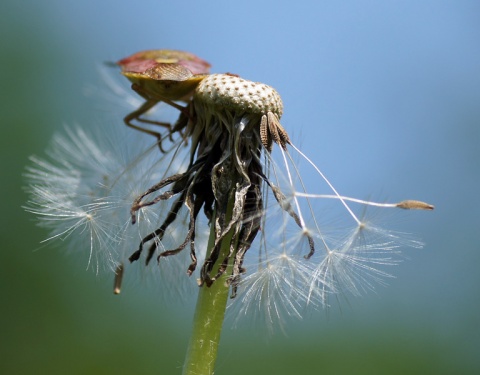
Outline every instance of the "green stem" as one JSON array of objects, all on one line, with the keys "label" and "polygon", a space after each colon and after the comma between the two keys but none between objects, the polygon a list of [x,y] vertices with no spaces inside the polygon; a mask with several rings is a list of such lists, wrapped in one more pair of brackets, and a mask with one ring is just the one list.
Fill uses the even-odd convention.
[{"label": "green stem", "polygon": [[[200,288],[196,306],[192,332],[185,360],[183,371],[183,375],[210,375],[214,373],[214,368],[217,356],[218,349],[228,298],[230,288],[226,284],[226,280],[231,266],[230,264],[225,273],[209,287],[205,285]],[[226,237],[222,240],[220,252],[217,262],[212,269],[217,270],[222,260],[228,255],[233,235],[233,230],[225,236]],[[208,249],[212,249],[215,239],[215,227],[212,223],[209,241]],[[227,222],[230,220],[233,206],[232,197],[228,202],[227,215]]]}]

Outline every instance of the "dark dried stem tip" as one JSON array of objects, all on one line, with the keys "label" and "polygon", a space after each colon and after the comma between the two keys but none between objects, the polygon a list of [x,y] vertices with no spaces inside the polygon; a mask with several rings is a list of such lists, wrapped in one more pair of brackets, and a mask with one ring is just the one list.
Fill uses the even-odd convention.
[{"label": "dark dried stem tip", "polygon": [[114,286],[114,290],[113,290],[116,295],[120,294],[121,290],[122,281],[124,272],[124,267],[123,263],[119,263],[121,264],[118,264],[115,271]]}]

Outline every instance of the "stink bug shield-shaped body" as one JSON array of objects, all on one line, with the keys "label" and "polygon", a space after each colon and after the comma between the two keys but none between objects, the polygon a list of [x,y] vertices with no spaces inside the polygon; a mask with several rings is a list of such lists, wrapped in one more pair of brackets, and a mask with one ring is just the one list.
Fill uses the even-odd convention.
[{"label": "stink bug shield-shaped body", "polygon": [[171,124],[144,119],[140,117],[159,102],[164,102],[176,108],[185,113],[186,108],[174,102],[177,101],[188,101],[192,96],[195,89],[209,72],[210,64],[191,53],[172,50],[147,50],[132,55],[116,62],[122,69],[121,73],[132,82],[132,89],[145,99],[145,103],[124,118],[126,125],[143,132],[157,137],[161,150],[161,134],[141,127],[132,123],[133,119],[145,123],[163,126],[171,130]]}]

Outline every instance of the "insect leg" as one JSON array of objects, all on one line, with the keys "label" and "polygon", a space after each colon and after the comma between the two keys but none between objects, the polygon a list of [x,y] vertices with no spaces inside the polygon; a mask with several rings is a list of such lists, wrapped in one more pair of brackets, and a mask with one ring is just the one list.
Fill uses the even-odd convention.
[{"label": "insect leg", "polygon": [[169,130],[169,135],[171,139],[171,126],[169,123],[159,122],[143,119],[139,117],[148,111],[156,105],[159,101],[155,99],[147,99],[138,109],[125,116],[124,119],[125,124],[130,127],[141,132],[151,135],[157,138],[158,145],[162,153],[166,153],[162,146],[163,137],[161,133],[150,130],[134,124],[132,123],[133,119],[143,123],[153,124],[165,127]]}]

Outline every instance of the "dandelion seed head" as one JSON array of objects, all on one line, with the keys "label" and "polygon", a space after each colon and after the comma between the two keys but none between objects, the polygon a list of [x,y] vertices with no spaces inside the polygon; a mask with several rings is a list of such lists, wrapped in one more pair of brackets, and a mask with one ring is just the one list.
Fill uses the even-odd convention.
[{"label": "dandelion seed head", "polygon": [[[108,126],[102,125],[102,131],[93,136],[78,128],[55,136],[46,158],[33,157],[26,173],[30,196],[26,209],[38,216],[40,224],[51,230],[48,240],[68,241],[72,250],[88,250],[87,266],[96,270],[107,268],[119,274],[132,268],[154,270],[153,280],[162,279],[163,290],[180,295],[189,294],[197,285],[207,287],[220,278],[230,286],[232,300],[229,307],[234,313],[234,326],[244,317],[260,317],[272,331],[276,326],[283,327],[289,317],[301,319],[306,308],[328,306],[330,297],[339,293],[358,295],[384,284],[391,276],[386,267],[398,264],[402,260],[401,249],[405,247],[421,248],[422,243],[405,234],[388,229],[384,214],[374,215],[395,208],[431,210],[434,206],[415,200],[405,200],[399,203],[378,203],[341,195],[316,164],[294,145],[280,122],[284,107],[280,95],[269,85],[247,80],[232,74],[208,74],[209,64],[193,55],[176,51],[158,50],[141,52],[119,61],[123,74],[134,83],[134,89],[146,102],[125,118],[125,123],[138,130],[153,129],[133,137],[127,129],[117,125],[108,135]],[[177,122],[171,125],[139,117],[162,101],[181,111]],[[207,236],[211,228],[213,235],[212,245],[207,246]],[[226,253],[219,254],[224,241],[229,241]],[[148,267],[133,267],[133,261],[139,261]],[[173,100],[186,101],[185,107],[175,104]],[[157,136],[156,142],[145,140],[152,135]],[[115,282],[115,293],[120,292],[119,283]]]}]

